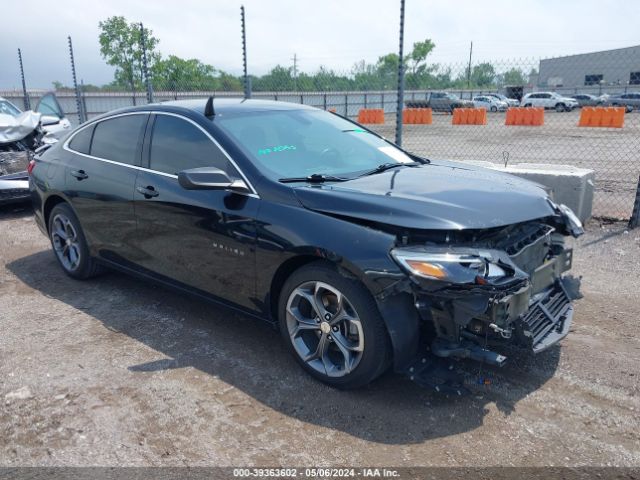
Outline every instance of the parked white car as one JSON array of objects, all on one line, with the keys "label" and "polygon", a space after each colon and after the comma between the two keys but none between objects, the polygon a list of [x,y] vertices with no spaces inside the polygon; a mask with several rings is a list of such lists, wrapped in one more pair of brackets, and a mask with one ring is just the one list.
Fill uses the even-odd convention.
[{"label": "parked white car", "polygon": [[488,93],[484,95],[487,96],[495,98],[506,103],[507,103],[508,107],[516,107],[520,105],[520,101],[518,99],[514,98],[509,98],[506,96],[502,94],[496,93]]},{"label": "parked white car", "polygon": [[473,98],[474,108],[485,108],[486,110],[491,112],[504,111],[508,108],[508,104],[506,102],[499,100],[494,97],[488,96],[475,96]]},{"label": "parked white car", "polygon": [[[59,139],[71,130],[71,123],[64,113],[53,93],[47,93],[39,101],[34,111],[41,114],[40,121],[44,132],[49,135]],[[10,115],[15,118],[23,112],[19,108],[7,99],[0,97],[0,114]]]},{"label": "parked white car", "polygon": [[579,107],[578,101],[573,98],[561,96],[561,95],[555,92],[533,92],[525,95],[521,101],[521,106],[528,107],[542,107],[546,109],[554,109],[559,112],[570,111]]}]

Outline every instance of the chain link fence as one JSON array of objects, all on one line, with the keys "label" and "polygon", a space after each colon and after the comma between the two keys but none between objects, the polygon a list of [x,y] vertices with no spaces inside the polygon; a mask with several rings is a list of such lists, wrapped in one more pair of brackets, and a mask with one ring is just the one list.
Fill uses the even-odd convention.
[{"label": "chain link fence", "polygon": [[[471,61],[458,64],[432,64],[407,57],[403,103],[406,108],[431,109],[430,123],[408,123],[402,125],[403,148],[429,158],[489,162],[505,165],[526,164],[569,165],[595,171],[594,216],[626,220],[640,216],[640,60],[640,47],[628,53],[623,50],[546,60],[524,59],[508,61]],[[57,87],[56,95],[64,111],[76,123],[118,108],[155,102],[209,97],[246,97],[291,102],[309,105],[357,119],[362,109],[381,109],[384,113],[384,121],[368,126],[391,140],[396,129],[398,58],[392,54],[380,58],[377,63],[357,62],[348,72],[321,68],[314,72],[303,72],[296,66],[276,66],[263,75],[236,76],[224,73],[193,60],[173,61],[171,69],[159,70],[156,64],[147,68],[145,55],[144,71],[132,88],[112,85],[100,88],[79,86],[77,96],[74,88]],[[595,108],[615,107],[625,108],[623,126],[581,126],[581,117]],[[545,108],[543,122],[535,125],[508,125],[509,109],[521,106]],[[35,105],[46,90],[27,89],[23,91],[0,91],[0,95],[18,106]],[[459,108],[478,108],[487,110],[485,120],[475,125],[459,124],[454,113]]]}]

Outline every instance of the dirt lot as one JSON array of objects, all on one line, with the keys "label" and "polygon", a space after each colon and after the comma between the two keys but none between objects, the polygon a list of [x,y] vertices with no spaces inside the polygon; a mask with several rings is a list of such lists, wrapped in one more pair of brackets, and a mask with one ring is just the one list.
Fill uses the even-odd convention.
[{"label": "dirt lot", "polygon": [[[487,126],[452,126],[450,115],[437,113],[433,115],[433,125],[404,125],[403,145],[408,149],[431,158],[453,160],[479,160],[502,164],[506,161],[510,164],[521,163],[561,164],[593,169],[596,177],[593,211],[595,215],[617,218],[630,218],[640,171],[640,112],[636,111],[626,114],[624,128],[581,128],[577,126],[580,114],[579,109],[572,112],[545,111],[545,123],[542,127],[504,126],[505,113],[489,113]],[[391,140],[395,137],[395,125],[392,114],[386,114],[387,124],[370,126]]]},{"label": "dirt lot", "polygon": [[[640,289],[640,230],[626,232],[624,224],[591,225],[587,234],[578,241],[574,272],[583,276],[583,299],[578,301],[573,331],[561,346],[534,358],[517,357],[503,370],[484,369],[492,385],[473,387],[474,395],[452,399],[422,389],[390,373],[364,390],[338,392],[313,381],[288,357],[272,329],[211,305],[115,273],[84,283],[68,279],[56,264],[45,237],[39,233],[28,210],[4,209],[0,213],[0,466],[37,465],[268,465],[272,466],[347,465],[527,465],[640,465],[640,307],[637,300]],[[467,372],[477,373],[477,366],[465,365]]]}]

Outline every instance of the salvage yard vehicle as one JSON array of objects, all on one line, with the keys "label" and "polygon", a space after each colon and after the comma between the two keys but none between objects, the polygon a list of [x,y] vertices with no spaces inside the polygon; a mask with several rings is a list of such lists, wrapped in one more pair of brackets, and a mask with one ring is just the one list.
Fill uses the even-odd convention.
[{"label": "salvage yard vehicle", "polygon": [[10,102],[0,97],[0,205],[25,201],[29,199],[28,180],[28,174],[27,170],[30,159],[30,154],[42,147],[44,143],[49,144],[58,140],[51,134],[44,131],[43,120],[47,124],[46,118],[39,113],[32,111],[22,112]]},{"label": "salvage yard vehicle", "polygon": [[508,106],[509,107],[517,107],[521,104],[519,100],[514,98],[510,98],[505,95],[497,93],[486,93],[485,96],[493,97],[497,99],[498,100],[505,102]]},{"label": "salvage yard vehicle", "polygon": [[528,107],[542,107],[546,109],[554,109],[558,112],[570,111],[579,107],[578,101],[574,98],[562,96],[554,92],[532,92],[534,93],[529,93],[524,96],[521,101],[521,106]]},{"label": "salvage yard vehicle", "polygon": [[417,99],[404,102],[408,108],[430,108],[434,111],[451,112],[457,108],[473,108],[474,106],[473,102],[469,100],[464,100],[454,94],[447,92],[426,92],[424,100]]},{"label": "salvage yard vehicle", "polygon": [[559,342],[569,331],[573,313],[571,284],[564,273],[571,268],[572,252],[564,237],[583,233],[580,222],[568,207],[555,204],[542,186],[518,178],[465,164],[430,160],[413,155],[349,119],[308,106],[282,102],[208,98],[132,107],[104,114],[75,129],[68,138],[35,157],[30,167],[30,185],[37,224],[49,238],[60,267],[74,279],[87,279],[110,267],[188,292],[269,321],[278,327],[288,349],[308,373],[333,387],[352,388],[368,384],[393,365],[394,369],[441,391],[463,391],[459,380],[435,375],[443,359],[468,359],[500,366],[507,360],[500,349],[516,345],[536,354]]},{"label": "salvage yard vehicle", "polygon": [[473,97],[473,103],[475,108],[484,108],[488,111],[493,112],[502,111],[506,111],[508,107],[507,103],[496,98],[491,96],[486,96],[477,96]]},{"label": "salvage yard vehicle", "polygon": [[630,92],[614,95],[609,95],[606,101],[606,105],[615,107],[620,106],[624,106],[627,113],[631,112],[635,108],[640,110],[640,92]]},{"label": "salvage yard vehicle", "polygon": [[570,97],[574,99],[579,103],[579,107],[590,106],[600,106],[604,104],[603,100],[599,97],[594,95],[588,94],[575,94]]},{"label": "salvage yard vehicle", "polygon": [[[71,123],[64,113],[54,93],[50,92],[42,96],[36,106],[34,112],[40,114],[40,122],[44,133],[54,138],[59,139],[71,130]],[[23,113],[17,106],[0,96],[0,114],[10,115],[16,117]]]}]

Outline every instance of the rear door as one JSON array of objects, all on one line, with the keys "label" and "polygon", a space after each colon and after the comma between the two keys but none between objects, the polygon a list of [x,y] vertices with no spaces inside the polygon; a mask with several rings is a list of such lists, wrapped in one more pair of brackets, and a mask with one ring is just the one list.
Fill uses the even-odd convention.
[{"label": "rear door", "polygon": [[135,210],[138,227],[136,247],[140,253],[139,264],[147,273],[172,280],[250,309],[259,310],[255,300],[255,221],[260,201],[256,194],[243,194],[217,190],[185,190],[178,184],[177,173],[182,170],[207,166],[215,166],[227,172],[231,178],[242,178],[240,173],[228,157],[205,130],[190,119],[174,114],[163,114],[158,112],[152,119],[144,151],[145,169],[138,174],[135,187]]},{"label": "rear door", "polygon": [[81,129],[71,137],[64,147],[71,153],[66,173],[66,192],[80,221],[93,254],[120,263],[132,261],[135,256],[130,247],[130,241],[136,232],[136,226],[133,205],[133,195],[136,176],[140,167],[142,143],[148,117],[145,111],[111,117]]}]

